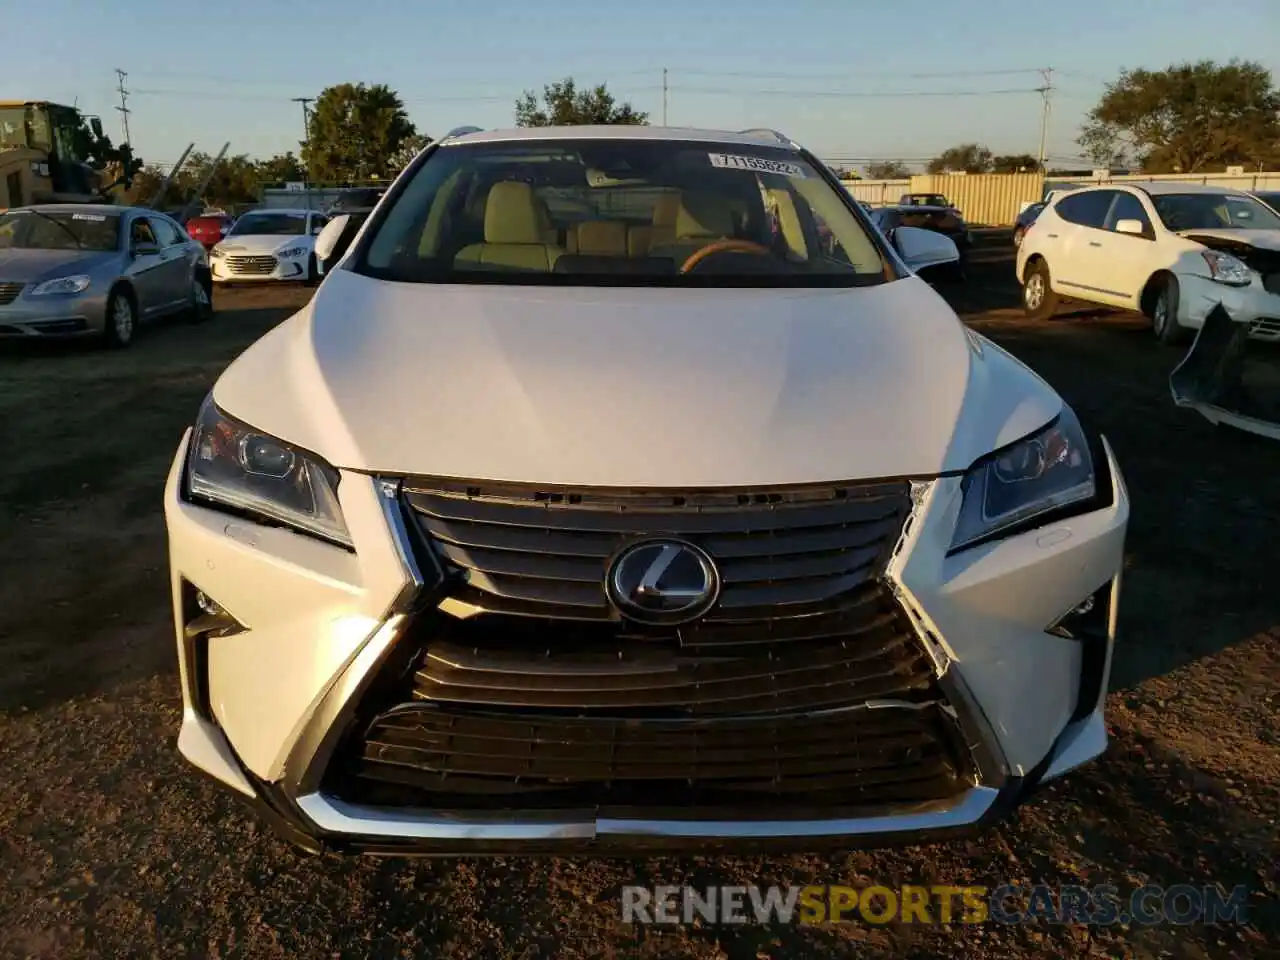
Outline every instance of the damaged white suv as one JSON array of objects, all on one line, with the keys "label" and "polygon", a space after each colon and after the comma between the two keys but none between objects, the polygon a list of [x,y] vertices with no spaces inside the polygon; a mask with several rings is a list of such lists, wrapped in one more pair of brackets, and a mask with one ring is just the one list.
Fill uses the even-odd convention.
[{"label": "damaged white suv", "polygon": [[221,376],[176,454],[165,495],[184,709],[178,748],[197,766],[251,799],[292,840],[310,849],[456,854],[870,843],[954,832],[991,822],[1039,783],[1099,754],[1129,500],[1111,452],[1033,372],[970,330],[913,270],[956,258],[950,240],[903,227],[889,243],[818,160],[780,135],[614,126],[454,132],[416,158],[353,239],[337,219],[317,243],[334,265],[311,303],[247,350]]}]

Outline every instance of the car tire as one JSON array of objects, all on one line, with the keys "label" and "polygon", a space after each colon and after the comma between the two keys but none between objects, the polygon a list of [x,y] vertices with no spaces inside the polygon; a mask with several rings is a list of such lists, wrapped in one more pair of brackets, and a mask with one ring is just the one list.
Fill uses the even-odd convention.
[{"label": "car tire", "polygon": [[210,277],[197,274],[193,277],[192,286],[192,303],[186,312],[188,320],[193,323],[202,323],[210,319],[213,313],[213,285]]},{"label": "car tire", "polygon": [[103,341],[106,346],[119,349],[131,345],[136,335],[138,324],[138,312],[136,302],[127,290],[117,288],[110,293],[107,301],[105,322],[103,332]]},{"label": "car tire", "polygon": [[1022,296],[1023,308],[1026,315],[1033,320],[1047,320],[1057,312],[1059,297],[1052,289],[1049,269],[1044,259],[1037,259],[1028,267],[1023,283]]},{"label": "car tire", "polygon": [[1180,299],[1180,290],[1176,279],[1170,275],[1160,280],[1157,288],[1150,301],[1150,317],[1156,339],[1163,344],[1172,346],[1184,343],[1191,331],[1179,324],[1177,317]]}]

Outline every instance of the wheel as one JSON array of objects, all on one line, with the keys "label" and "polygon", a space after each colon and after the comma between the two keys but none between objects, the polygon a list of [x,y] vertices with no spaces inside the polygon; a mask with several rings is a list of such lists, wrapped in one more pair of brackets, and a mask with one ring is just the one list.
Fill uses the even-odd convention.
[{"label": "wheel", "polygon": [[1019,248],[1022,242],[1025,231],[1023,227],[1016,227],[1012,238],[1015,249]]},{"label": "wheel", "polygon": [[1151,302],[1150,315],[1156,340],[1167,345],[1177,345],[1186,341],[1189,331],[1178,323],[1179,289],[1176,279],[1170,276],[1162,278]]},{"label": "wheel", "polygon": [[1044,260],[1036,260],[1029,268],[1024,280],[1022,296],[1024,311],[1028,317],[1037,320],[1045,320],[1051,318],[1056,312],[1059,301],[1058,295],[1052,291],[1049,268]]},{"label": "wheel", "polygon": [[306,278],[304,282],[307,286],[314,286],[318,284],[320,277],[318,269],[316,256],[313,253],[308,259]]},{"label": "wheel", "polygon": [[129,346],[133,341],[137,328],[137,309],[132,297],[125,290],[113,290],[109,296],[106,309],[106,321],[103,333],[104,342],[108,347],[121,348]]},{"label": "wheel", "polygon": [[207,277],[195,275],[192,280],[191,305],[188,309],[187,314],[189,320],[194,323],[201,323],[211,318],[213,312],[212,301],[212,281]]}]

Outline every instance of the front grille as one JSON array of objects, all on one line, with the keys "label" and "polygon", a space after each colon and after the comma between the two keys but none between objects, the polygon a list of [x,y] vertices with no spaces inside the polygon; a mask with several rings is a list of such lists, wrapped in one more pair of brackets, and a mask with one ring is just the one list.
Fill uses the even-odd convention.
[{"label": "front grille", "polygon": [[661,805],[693,813],[697,808],[727,810],[851,808],[945,800],[965,787],[949,720],[936,705],[915,709],[865,709],[805,717],[742,719],[712,723],[649,722],[642,724],[615,719],[468,712],[410,703],[379,716],[345,766],[346,781],[336,790],[358,802],[450,808],[519,807],[635,809]]},{"label": "front grille", "polygon": [[[759,491],[627,491],[435,481],[405,484],[407,510],[447,572],[443,594],[479,610],[466,618],[431,609],[418,614],[397,646],[398,654],[363,701],[345,744],[331,765],[328,789],[353,802],[463,809],[508,803],[539,807],[824,807],[940,800],[966,787],[969,765],[929,657],[881,575],[905,525],[911,502],[908,482]],[[621,618],[608,602],[604,585],[609,560],[626,544],[651,537],[675,537],[698,545],[712,557],[723,580],[719,601],[701,620],[677,626],[646,626]]]},{"label": "front grille", "polygon": [[1280,319],[1274,318],[1261,318],[1252,322],[1250,326],[1250,333],[1256,336],[1267,338],[1280,338]]},{"label": "front grille", "polygon": [[18,296],[24,287],[24,283],[8,281],[0,281],[0,305],[6,305],[12,303]]},{"label": "front grille", "polygon": [[277,259],[273,256],[228,256],[225,261],[230,272],[243,275],[269,275],[275,271],[277,264]]},{"label": "front grille", "polygon": [[862,486],[802,488],[775,492],[553,490],[440,481],[429,487],[409,485],[404,496],[423,533],[431,540],[444,563],[462,576],[457,598],[490,612],[578,620],[617,620],[603,589],[607,562],[626,543],[653,537],[675,537],[698,545],[715,560],[723,584],[719,601],[691,632],[733,623],[753,623],[836,612],[859,601],[857,589],[876,580],[901,532],[910,504],[910,484],[895,482]]}]

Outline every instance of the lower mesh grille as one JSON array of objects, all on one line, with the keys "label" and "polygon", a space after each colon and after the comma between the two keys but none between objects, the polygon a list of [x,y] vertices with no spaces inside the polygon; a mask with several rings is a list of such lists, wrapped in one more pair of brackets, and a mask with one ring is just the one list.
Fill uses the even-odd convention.
[{"label": "lower mesh grille", "polygon": [[23,283],[8,281],[0,281],[0,305],[6,305],[13,302],[18,296],[24,287]]},{"label": "lower mesh grille", "polygon": [[815,716],[690,723],[502,714],[456,710],[428,704],[406,704],[377,717],[346,766],[346,788],[361,802],[445,808],[499,806],[516,802],[522,807],[701,807],[722,808],[859,806],[926,802],[951,798],[965,787],[948,732],[949,720],[937,706],[850,710]]}]

